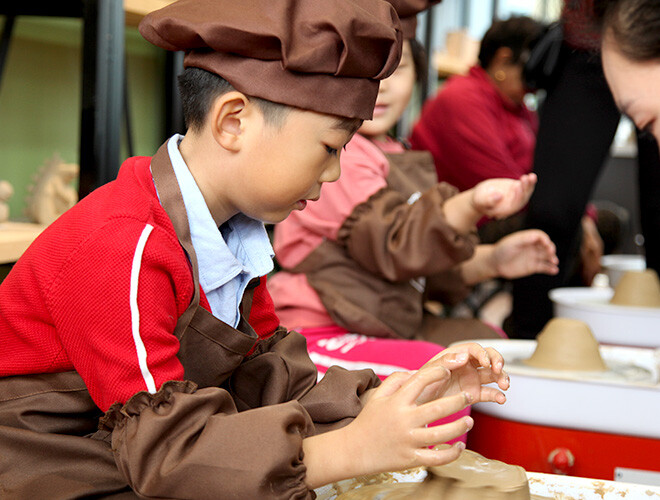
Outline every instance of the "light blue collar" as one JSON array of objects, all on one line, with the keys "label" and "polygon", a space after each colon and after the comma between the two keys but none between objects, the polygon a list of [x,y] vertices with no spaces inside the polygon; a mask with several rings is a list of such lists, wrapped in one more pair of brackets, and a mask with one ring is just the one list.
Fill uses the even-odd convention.
[{"label": "light blue collar", "polygon": [[176,134],[168,142],[168,152],[181,192],[188,218],[192,242],[198,260],[200,284],[209,301],[213,315],[233,326],[237,326],[239,318],[238,309],[246,286],[250,279],[268,274],[273,268],[273,250],[263,223],[242,214],[237,214],[222,225],[222,232],[218,229],[202,195],[178,148],[183,136]]}]

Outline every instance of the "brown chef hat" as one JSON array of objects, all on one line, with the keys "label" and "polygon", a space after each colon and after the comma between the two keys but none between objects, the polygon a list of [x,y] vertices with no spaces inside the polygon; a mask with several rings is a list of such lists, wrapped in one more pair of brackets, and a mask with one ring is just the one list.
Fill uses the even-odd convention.
[{"label": "brown chef hat", "polygon": [[435,4],[440,3],[441,0],[388,0],[394,7],[400,19],[404,39],[415,39],[417,23],[417,14],[429,8]]},{"label": "brown chef hat", "polygon": [[399,64],[402,39],[398,18],[391,4],[382,0],[180,0],[145,16],[139,26],[140,33],[151,43],[168,50],[185,51],[184,66],[201,68],[219,75],[245,94],[296,107],[350,118],[371,119],[380,80],[390,75]]}]

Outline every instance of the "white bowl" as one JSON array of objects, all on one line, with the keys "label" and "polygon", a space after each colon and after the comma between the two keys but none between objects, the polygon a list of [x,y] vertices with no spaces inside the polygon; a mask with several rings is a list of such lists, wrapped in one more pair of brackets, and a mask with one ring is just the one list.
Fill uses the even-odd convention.
[{"label": "white bowl", "polygon": [[655,308],[624,306],[609,303],[614,293],[613,288],[587,287],[574,287],[570,288],[559,288],[549,291],[549,297],[553,303],[554,317],[563,317],[581,320],[588,324],[597,340],[601,343],[655,348],[660,347],[660,308]]},{"label": "white bowl", "polygon": [[532,355],[536,347],[536,340],[497,339],[474,340],[485,347],[492,347],[501,353],[505,361],[505,368],[511,379],[511,386],[507,392],[507,404],[479,403],[476,406],[480,412],[511,421],[554,427],[660,439],[660,427],[658,423],[658,412],[660,408],[660,385],[658,381],[658,353],[651,349],[615,346],[600,346],[601,356],[610,369],[608,372],[583,372],[550,370],[527,366],[522,361]]},{"label": "white bowl", "polygon": [[610,286],[615,287],[623,274],[628,271],[642,271],[646,269],[646,264],[645,257],[640,255],[624,254],[609,254],[601,257],[601,265],[605,273],[608,277]]}]

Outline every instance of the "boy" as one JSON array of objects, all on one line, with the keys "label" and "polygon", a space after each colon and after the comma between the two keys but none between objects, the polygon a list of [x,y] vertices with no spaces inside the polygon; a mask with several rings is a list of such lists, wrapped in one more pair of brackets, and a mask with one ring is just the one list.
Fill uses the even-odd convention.
[{"label": "boy", "polygon": [[[313,488],[332,481],[366,473],[449,461],[459,454],[461,447],[435,452],[426,447],[463,433],[472,423],[467,419],[430,431],[424,425],[479,400],[504,400],[503,393],[479,384],[497,381],[503,390],[508,386],[500,355],[474,345],[432,362],[415,374],[398,374],[376,389],[374,372],[333,369],[319,385],[302,337],[279,328],[262,278],[271,268],[271,250],[261,221],[277,222],[319,195],[321,184],[339,177],[338,154],[362,119],[370,118],[380,79],[389,75],[398,62],[401,41],[392,7],[380,0],[278,1],[181,0],[147,16],[139,28],[146,39],[168,50],[187,50],[181,88],[189,132],[172,138],[151,158],[129,158],[116,179],[90,195],[50,226],[17,264],[0,288],[0,376],[0,488],[4,498],[65,498],[95,496],[181,498],[311,498]],[[477,365],[484,367],[482,380],[474,380]]]}]

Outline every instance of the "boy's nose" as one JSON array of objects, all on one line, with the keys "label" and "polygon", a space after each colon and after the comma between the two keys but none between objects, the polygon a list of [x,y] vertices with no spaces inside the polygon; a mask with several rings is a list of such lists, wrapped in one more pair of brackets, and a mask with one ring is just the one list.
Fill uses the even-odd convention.
[{"label": "boy's nose", "polygon": [[340,176],[341,169],[340,167],[340,163],[339,159],[333,160],[325,171],[321,179],[322,182],[334,182],[338,180]]}]

